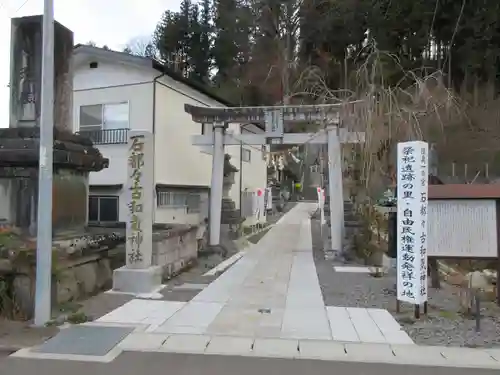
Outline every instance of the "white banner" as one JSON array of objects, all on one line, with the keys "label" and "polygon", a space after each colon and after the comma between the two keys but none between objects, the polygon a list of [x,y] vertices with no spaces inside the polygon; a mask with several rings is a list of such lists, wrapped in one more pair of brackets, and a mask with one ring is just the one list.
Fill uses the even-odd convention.
[{"label": "white banner", "polygon": [[325,198],[325,189],[321,188],[322,187],[317,187],[317,193],[318,205],[320,212],[320,219],[321,224],[324,224],[325,222],[324,208]]},{"label": "white banner", "polygon": [[268,187],[267,189],[266,187],[266,191],[265,202],[266,210],[272,210],[272,188]]},{"label": "white banner", "polygon": [[255,216],[258,221],[264,220],[264,222],[266,217],[265,202],[265,189],[258,188],[254,196],[254,210]]},{"label": "white banner", "polygon": [[397,213],[398,217],[397,232],[397,295],[398,300],[414,304],[420,304],[427,301],[427,246],[428,174],[428,143],[419,141],[398,143],[397,176]]}]

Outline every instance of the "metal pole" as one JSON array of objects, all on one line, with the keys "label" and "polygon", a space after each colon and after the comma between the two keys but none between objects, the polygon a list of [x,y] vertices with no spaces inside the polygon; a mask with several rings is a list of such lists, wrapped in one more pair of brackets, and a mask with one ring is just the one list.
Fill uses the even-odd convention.
[{"label": "metal pole", "polygon": [[42,63],[41,86],[40,144],[39,151],[39,178],[37,224],[36,284],[34,322],[35,326],[42,326],[51,320],[51,295],[52,261],[52,186],[53,164],[53,137],[54,83],[54,5],[53,0],[44,0],[43,31],[42,51],[43,57]]},{"label": "metal pole", "polygon": [[224,124],[213,124],[214,145],[213,150],[213,158],[211,184],[210,203],[209,243],[212,247],[220,244],[220,234],[222,207],[223,187],[224,149]]}]

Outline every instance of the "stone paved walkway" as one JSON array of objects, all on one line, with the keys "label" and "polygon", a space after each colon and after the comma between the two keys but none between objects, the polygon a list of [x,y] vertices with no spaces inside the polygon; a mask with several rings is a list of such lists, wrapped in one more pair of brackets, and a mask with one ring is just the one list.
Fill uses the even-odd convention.
[{"label": "stone paved walkway", "polygon": [[[387,311],[383,309],[360,308],[324,305],[312,253],[310,214],[317,208],[315,203],[300,203],[284,216],[258,243],[247,248],[241,258],[220,276],[203,289],[190,302],[160,301],[134,299],[88,326],[134,327],[133,332],[112,349],[98,356],[82,355],[70,348],[71,343],[59,342],[51,347],[64,347],[65,354],[39,349],[20,351],[15,356],[27,358],[49,358],[106,362],[113,361],[123,351],[188,353],[330,360],[415,364],[425,363],[437,366],[451,366],[500,368],[500,351],[416,346]],[[90,340],[88,345],[99,345],[99,341],[91,335],[79,340]],[[123,333],[115,332],[118,337]]]},{"label": "stone paved walkway", "polygon": [[325,307],[312,254],[312,242],[309,216],[317,206],[311,203],[301,203],[281,219],[258,244],[251,246],[235,264],[187,303],[163,301],[134,300],[100,319],[99,322],[142,324],[148,325],[146,332],[168,334],[193,334],[209,336],[220,336],[279,339],[335,340],[345,342],[387,343],[394,344],[412,344],[411,339],[403,332],[387,311],[379,309],[363,309],[336,307]]}]

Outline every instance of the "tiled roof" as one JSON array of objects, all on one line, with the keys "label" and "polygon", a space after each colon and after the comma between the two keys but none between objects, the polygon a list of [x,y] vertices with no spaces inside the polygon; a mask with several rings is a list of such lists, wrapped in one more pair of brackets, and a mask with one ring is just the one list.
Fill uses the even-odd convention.
[{"label": "tiled roof", "polygon": [[500,184],[447,184],[443,185],[429,185],[429,199],[493,199],[500,198]]}]

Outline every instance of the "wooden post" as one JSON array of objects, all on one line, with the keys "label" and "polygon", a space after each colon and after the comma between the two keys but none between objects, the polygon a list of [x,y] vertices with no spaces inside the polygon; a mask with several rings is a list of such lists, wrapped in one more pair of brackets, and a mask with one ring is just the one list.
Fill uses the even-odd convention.
[{"label": "wooden post", "polygon": [[431,284],[432,288],[439,289],[441,288],[440,284],[439,269],[438,263],[436,258],[429,257],[428,260],[430,272],[431,280]]},{"label": "wooden post", "polygon": [[497,297],[497,305],[500,306],[500,200],[496,200],[496,218],[497,240],[497,261],[496,259],[497,271],[496,291]]}]

